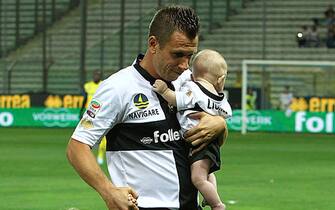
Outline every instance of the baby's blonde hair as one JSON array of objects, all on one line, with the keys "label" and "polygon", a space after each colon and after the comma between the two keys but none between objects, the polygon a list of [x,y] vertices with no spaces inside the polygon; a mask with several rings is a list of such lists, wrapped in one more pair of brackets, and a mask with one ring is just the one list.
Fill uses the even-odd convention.
[{"label": "baby's blonde hair", "polygon": [[197,78],[201,78],[206,80],[212,84],[214,85],[219,81],[226,78],[227,72],[227,65],[225,60],[221,54],[214,50],[206,49],[204,49],[197,53],[193,58],[191,62],[192,68],[192,73],[195,80],[197,80]]}]

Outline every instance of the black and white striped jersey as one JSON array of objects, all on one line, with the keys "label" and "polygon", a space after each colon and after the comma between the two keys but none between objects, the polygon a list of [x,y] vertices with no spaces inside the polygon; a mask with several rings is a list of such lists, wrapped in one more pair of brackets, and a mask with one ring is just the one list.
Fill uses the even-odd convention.
[{"label": "black and white striped jersey", "polygon": [[[188,158],[188,149],[179,132],[180,127],[176,117],[176,110],[168,106],[166,101],[152,90],[152,85],[155,80],[139,64],[138,59],[135,64],[117,72],[101,83],[81,121],[73,133],[72,138],[91,146],[100,141],[103,136],[107,136],[107,150],[106,155],[109,173],[113,183],[117,186],[131,186],[139,194],[138,203],[140,207],[147,208],[163,207],[173,209],[197,209],[197,192],[191,182]],[[173,89],[173,85],[168,83],[169,87]]]}]

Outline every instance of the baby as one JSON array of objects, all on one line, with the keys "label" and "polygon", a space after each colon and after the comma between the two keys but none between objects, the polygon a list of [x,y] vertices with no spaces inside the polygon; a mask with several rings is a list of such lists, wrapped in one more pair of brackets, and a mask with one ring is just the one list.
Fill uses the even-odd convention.
[{"label": "baby", "polygon": [[[181,133],[183,136],[185,132],[197,124],[198,120],[193,119],[189,117],[190,114],[203,111],[213,115],[223,116],[225,118],[231,117],[232,113],[230,105],[224,96],[223,91],[226,75],[227,77],[227,65],[224,59],[218,52],[206,49],[201,51],[195,55],[192,61],[192,73],[184,72],[182,76],[188,73],[189,79],[187,79],[174,91],[168,88],[165,82],[161,80],[156,80],[153,86],[153,90],[159,94],[171,105],[175,106],[178,112],[177,115],[181,128]],[[220,156],[220,147],[219,139],[216,139],[200,151],[194,154],[190,157],[191,161],[191,176],[193,184],[200,192],[203,196],[205,200],[213,210],[224,210],[225,206],[220,199],[216,187],[216,180],[213,172],[219,170],[221,165]]]}]

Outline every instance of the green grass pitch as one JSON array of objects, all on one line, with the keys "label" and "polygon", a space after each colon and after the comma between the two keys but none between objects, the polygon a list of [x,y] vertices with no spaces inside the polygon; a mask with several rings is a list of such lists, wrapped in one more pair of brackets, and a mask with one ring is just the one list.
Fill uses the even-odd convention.
[{"label": "green grass pitch", "polygon": [[[245,136],[231,132],[227,141],[222,150],[223,169],[216,173],[221,197],[225,202],[229,210],[328,210],[335,209],[335,135],[329,135],[262,133],[249,133]],[[83,182],[68,163],[65,157],[65,150],[67,142],[73,129],[38,129],[16,128],[0,128],[0,210],[66,210],[70,209],[89,210],[101,210],[106,209],[104,203],[96,192]]]}]

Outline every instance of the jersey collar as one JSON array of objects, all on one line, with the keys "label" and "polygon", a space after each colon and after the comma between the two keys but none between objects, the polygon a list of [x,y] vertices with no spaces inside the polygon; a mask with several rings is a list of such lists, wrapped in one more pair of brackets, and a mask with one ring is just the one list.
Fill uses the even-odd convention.
[{"label": "jersey collar", "polygon": [[[136,62],[135,60],[133,67],[134,65],[134,67],[142,76],[143,77],[148,81],[149,81],[152,86],[155,82],[156,78],[155,78],[148,73],[144,68],[140,66],[140,62],[144,57],[144,55],[143,54],[139,54],[137,57]],[[174,88],[171,82],[165,81],[167,84],[169,88],[174,90]]]},{"label": "jersey collar", "polygon": [[149,74],[145,69],[140,66],[140,62],[144,57],[144,55],[143,54],[139,54],[136,60],[133,65],[134,67],[145,79],[149,81],[151,85],[153,85],[156,79]]},{"label": "jersey collar", "polygon": [[217,101],[222,101],[224,98],[224,94],[222,93],[218,93],[219,95],[214,94],[206,89],[206,88],[203,87],[200,83],[195,81],[195,82],[204,94],[205,94],[209,97]]}]

